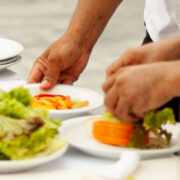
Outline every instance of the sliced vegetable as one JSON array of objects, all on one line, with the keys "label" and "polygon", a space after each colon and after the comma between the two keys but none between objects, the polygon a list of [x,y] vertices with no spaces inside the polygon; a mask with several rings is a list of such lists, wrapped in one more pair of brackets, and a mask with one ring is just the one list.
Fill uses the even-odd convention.
[{"label": "sliced vegetable", "polygon": [[37,94],[31,102],[31,106],[36,107],[43,107],[47,109],[72,109],[77,108],[84,107],[89,105],[89,102],[87,100],[83,101],[79,100],[74,100],[69,96],[58,95],[44,94],[39,94],[38,96]]},{"label": "sliced vegetable", "polygon": [[108,112],[100,118],[97,121],[93,122],[93,128],[92,133],[94,137],[94,138],[103,143],[119,146],[127,146],[133,148],[147,149],[148,148],[164,148],[169,146],[170,144],[172,134],[163,129],[163,125],[168,124],[166,123],[177,124],[176,123],[173,111],[171,108],[164,108],[166,109],[158,110],[154,110],[147,112],[142,120],[138,122],[134,123],[128,123],[122,120],[120,120],[114,117]]},{"label": "sliced vegetable", "polygon": [[100,141],[101,142],[108,144],[119,146],[127,146],[130,138],[131,133],[133,129],[133,126],[124,124],[111,122],[102,120],[98,120],[100,121],[95,121],[93,125],[93,134],[94,138]]}]

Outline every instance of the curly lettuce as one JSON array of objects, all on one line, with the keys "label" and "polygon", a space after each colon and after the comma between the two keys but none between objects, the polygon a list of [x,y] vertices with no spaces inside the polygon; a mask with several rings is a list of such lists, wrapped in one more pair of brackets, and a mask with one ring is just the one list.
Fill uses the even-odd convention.
[{"label": "curly lettuce", "polygon": [[[147,148],[164,148],[168,146],[169,146],[171,139],[172,134],[163,129],[163,125],[168,124],[166,123],[176,124],[175,117],[172,109],[170,108],[165,108],[161,110],[153,110],[146,113],[143,119],[136,123],[128,123],[132,125],[133,125],[133,132],[131,133],[130,140],[128,144],[129,147],[134,148],[146,149]],[[118,119],[114,117],[108,112],[106,114],[102,116],[102,119],[107,120],[109,120],[118,123],[126,123],[127,125],[127,122]]]},{"label": "curly lettuce", "polygon": [[22,87],[20,87],[7,92],[0,90],[0,159],[8,160],[13,160],[28,159],[36,156],[49,154],[63,147],[66,142],[62,140],[57,136],[59,135],[58,128],[62,122],[59,120],[52,120],[49,116],[48,112],[42,108],[35,108],[30,106],[30,101],[31,103],[32,98],[28,90]]}]

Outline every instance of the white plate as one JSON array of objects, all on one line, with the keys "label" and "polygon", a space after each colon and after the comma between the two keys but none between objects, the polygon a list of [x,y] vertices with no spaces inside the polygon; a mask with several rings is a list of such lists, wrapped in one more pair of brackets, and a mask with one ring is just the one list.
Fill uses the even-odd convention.
[{"label": "white plate", "polygon": [[3,173],[9,173],[22,171],[33,168],[40,165],[47,163],[58,158],[63,155],[66,151],[68,147],[67,143],[66,145],[59,150],[55,152],[44,157],[35,158],[27,160],[15,160],[9,161],[11,160],[0,160],[0,172]]},{"label": "white plate", "polygon": [[35,95],[41,94],[39,93],[54,94],[66,95],[70,96],[73,99],[78,99],[83,101],[84,100],[88,100],[89,104],[88,106],[81,108],[72,109],[64,110],[49,110],[51,118],[60,118],[64,119],[81,115],[86,113],[99,107],[103,104],[103,98],[101,95],[94,91],[86,88],[76,87],[78,86],[64,85],[56,85],[53,89],[46,91],[41,90],[39,86],[39,84],[29,84],[24,86],[29,89],[30,89],[30,93],[34,96]]},{"label": "white plate", "polygon": [[0,65],[0,71],[1,71],[7,68],[20,62],[21,60],[21,56],[16,57],[18,58],[14,57],[13,59],[17,59],[12,62],[6,64]]},{"label": "white plate", "polygon": [[20,54],[23,50],[24,49],[22,45],[19,43],[15,41],[4,38],[0,38],[0,61],[3,60],[11,58]]},{"label": "white plate", "polygon": [[[87,125],[87,121],[89,118],[100,117],[100,115],[95,115],[97,116],[89,116],[79,117],[68,120],[64,122],[60,129],[63,138],[65,138],[69,144],[84,152],[88,153],[92,155],[108,158],[119,158],[121,152],[122,152],[128,149],[129,148],[118,147],[104,144],[97,141],[92,137],[88,134]],[[135,150],[140,154],[141,158],[149,158],[161,156],[174,153],[175,152],[180,151],[180,142],[178,138],[178,134],[180,133],[180,123],[175,126],[169,125],[166,127],[169,131],[173,133],[172,142],[170,147],[163,149],[154,149],[150,150],[150,149],[146,150],[134,149]]]},{"label": "white plate", "polygon": [[0,61],[0,65],[3,65],[11,63],[16,61],[20,59],[21,57],[22,56],[19,55],[15,56],[15,57],[4,60]]}]

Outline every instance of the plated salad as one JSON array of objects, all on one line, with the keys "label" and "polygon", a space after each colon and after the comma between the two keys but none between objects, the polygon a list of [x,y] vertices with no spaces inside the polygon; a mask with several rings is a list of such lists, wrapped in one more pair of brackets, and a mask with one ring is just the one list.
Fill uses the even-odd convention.
[{"label": "plated salad", "polygon": [[61,122],[60,120],[54,120],[50,119],[49,115],[46,109],[42,108],[36,108],[31,106],[31,102],[33,99],[29,92],[29,90],[22,87],[20,87],[7,92],[0,89],[0,160],[16,160],[27,159],[40,156],[44,156],[56,151],[60,149],[65,146],[66,142],[59,137],[58,127],[60,126]]},{"label": "plated salad", "polygon": [[101,117],[95,119],[91,119],[93,122],[91,133],[92,136],[97,140],[102,143],[116,146],[121,146],[133,148],[147,149],[158,148],[164,148],[169,146],[170,144],[172,134],[163,129],[163,125],[168,124],[166,123],[176,124],[174,114],[171,108],[166,108],[162,110],[154,110],[147,112],[142,120],[138,122],[134,123],[129,123],[118,119],[114,117],[108,112],[104,115]]},{"label": "plated salad", "polygon": [[35,96],[31,102],[31,106],[36,107],[43,107],[50,110],[70,109],[80,108],[85,107],[89,105],[89,102],[86,100],[84,101],[72,99],[70,96],[57,95],[47,94],[40,94]]}]

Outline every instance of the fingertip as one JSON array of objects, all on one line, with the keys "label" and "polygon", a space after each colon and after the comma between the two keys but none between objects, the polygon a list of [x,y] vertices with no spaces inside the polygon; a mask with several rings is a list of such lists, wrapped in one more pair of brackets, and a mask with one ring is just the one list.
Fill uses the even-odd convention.
[{"label": "fingertip", "polygon": [[137,122],[141,119],[140,118],[132,116],[128,116],[126,119],[127,122]]},{"label": "fingertip", "polygon": [[48,90],[54,87],[55,83],[53,83],[45,79],[45,80],[42,81],[40,85],[40,88],[44,90]]}]

